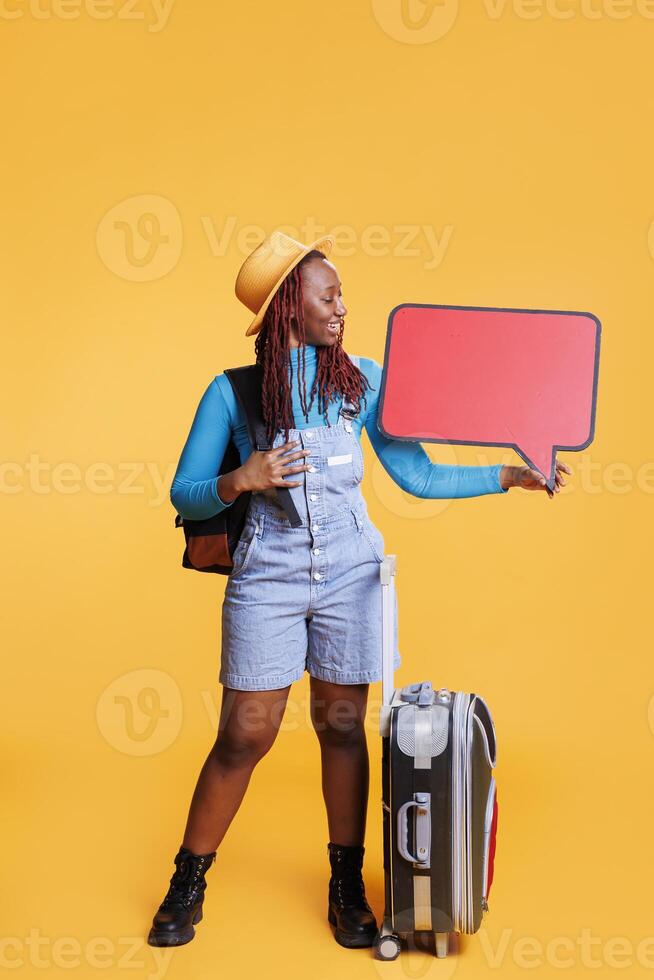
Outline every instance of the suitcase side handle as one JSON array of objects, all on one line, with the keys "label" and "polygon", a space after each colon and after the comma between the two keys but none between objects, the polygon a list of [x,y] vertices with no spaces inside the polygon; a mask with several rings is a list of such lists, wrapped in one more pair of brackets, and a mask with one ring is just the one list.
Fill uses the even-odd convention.
[{"label": "suitcase side handle", "polygon": [[[431,832],[431,822],[430,793],[419,792],[414,794],[414,798],[405,802],[399,809],[397,815],[397,844],[399,852],[407,861],[423,868],[430,868]],[[411,854],[408,849],[408,813],[411,807],[416,807],[415,824],[415,844],[417,855]]]}]

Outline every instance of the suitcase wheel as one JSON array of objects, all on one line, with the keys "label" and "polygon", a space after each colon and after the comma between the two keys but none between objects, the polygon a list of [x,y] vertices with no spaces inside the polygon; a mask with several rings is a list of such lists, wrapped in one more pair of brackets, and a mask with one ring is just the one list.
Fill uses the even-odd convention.
[{"label": "suitcase wheel", "polygon": [[382,935],[378,932],[374,944],[376,958],[388,961],[395,960],[398,956],[401,950],[400,938],[394,934],[388,934]]}]

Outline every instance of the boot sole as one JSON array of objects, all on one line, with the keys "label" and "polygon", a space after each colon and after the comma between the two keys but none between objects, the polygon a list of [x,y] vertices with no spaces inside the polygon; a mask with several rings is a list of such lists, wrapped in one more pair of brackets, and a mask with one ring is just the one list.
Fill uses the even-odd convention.
[{"label": "boot sole", "polygon": [[183,945],[188,943],[195,937],[195,930],[193,926],[201,921],[203,917],[202,907],[196,913],[192,921],[193,923],[188,930],[177,932],[157,932],[153,927],[150,931],[147,941],[149,945],[157,947],[171,947]]},{"label": "boot sole", "polygon": [[373,946],[377,931],[376,926],[374,933],[369,935],[345,933],[337,927],[337,922],[335,914],[328,907],[328,921],[334,928],[334,936],[337,942],[342,946],[346,948],[368,948]]}]

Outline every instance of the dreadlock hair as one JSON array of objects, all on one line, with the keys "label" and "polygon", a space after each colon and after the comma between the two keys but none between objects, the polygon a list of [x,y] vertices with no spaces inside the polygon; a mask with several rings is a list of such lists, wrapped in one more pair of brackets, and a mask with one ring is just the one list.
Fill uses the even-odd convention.
[{"label": "dreadlock hair", "polygon": [[313,260],[327,258],[321,251],[314,249],[308,252],[286,277],[276,291],[263,317],[262,326],[255,339],[256,363],[263,365],[262,396],[262,411],[270,446],[278,430],[283,429],[287,443],[290,429],[296,426],[292,408],[293,370],[289,345],[291,323],[296,327],[299,345],[298,376],[301,381],[300,402],[306,420],[317,393],[319,412],[325,416],[326,425],[330,424],[327,417],[330,402],[344,396],[355,405],[357,412],[361,411],[361,397],[366,405],[365,389],[372,388],[367,378],[350,359],[342,345],[344,326],[342,322],[337,341],[334,345],[318,345],[316,372],[307,409],[305,373],[305,331],[303,309],[301,267]]}]

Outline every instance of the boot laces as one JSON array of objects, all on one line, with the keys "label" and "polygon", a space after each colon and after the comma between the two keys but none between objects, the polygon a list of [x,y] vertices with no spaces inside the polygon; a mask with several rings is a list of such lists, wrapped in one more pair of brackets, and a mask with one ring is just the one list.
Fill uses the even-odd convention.
[{"label": "boot laces", "polygon": [[348,873],[335,876],[333,883],[334,893],[340,905],[354,905],[367,908],[367,904],[363,879],[360,872],[350,871]]},{"label": "boot laces", "polygon": [[204,873],[211,862],[203,860],[197,862],[193,862],[185,858],[175,858],[176,870],[170,880],[170,885],[161,907],[165,909],[173,909],[177,908],[188,909],[194,904],[204,889],[206,884],[203,879]]},{"label": "boot laces", "polygon": [[333,860],[331,885],[335,899],[341,906],[352,905],[369,910],[365,895],[365,888],[362,873],[362,853],[353,854],[346,852],[336,853]]}]

